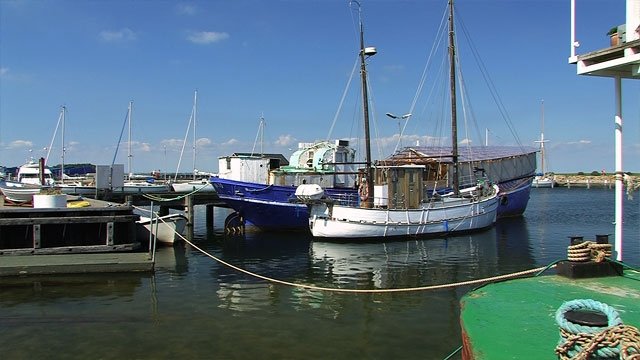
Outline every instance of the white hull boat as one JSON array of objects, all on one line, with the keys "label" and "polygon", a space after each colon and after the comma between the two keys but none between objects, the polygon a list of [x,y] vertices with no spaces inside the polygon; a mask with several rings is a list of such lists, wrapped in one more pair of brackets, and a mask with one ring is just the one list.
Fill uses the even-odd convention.
[{"label": "white hull boat", "polygon": [[171,187],[174,192],[188,193],[193,192],[216,192],[213,186],[208,179],[203,179],[201,180],[194,180],[186,182],[176,182],[171,184]]},{"label": "white hull boat", "polygon": [[140,219],[136,223],[138,241],[148,241],[150,237],[150,231],[155,235],[157,234],[156,238],[159,243],[167,244],[171,245],[175,242],[180,240],[187,222],[187,218],[181,214],[172,214],[152,219],[148,217],[140,216]]},{"label": "white hull boat", "polygon": [[6,198],[10,201],[18,203],[24,203],[31,202],[33,198],[33,195],[40,193],[42,186],[11,181],[0,181],[0,189]]},{"label": "white hull boat", "polygon": [[143,181],[129,181],[125,182],[123,187],[115,187],[113,190],[114,193],[134,194],[147,193],[163,193],[171,191],[169,185],[163,184],[159,184],[151,183]]},{"label": "white hull boat", "polygon": [[[450,81],[453,171],[450,175],[453,180],[453,190],[446,194],[432,194],[425,190],[424,167],[413,164],[396,164],[371,166],[369,122],[367,89],[366,58],[377,54],[374,47],[365,47],[362,22],[360,22],[360,55],[366,152],[365,167],[358,175],[360,204],[354,205],[340,203],[341,199],[323,196],[313,189],[302,185],[296,191],[299,201],[309,203],[309,227],[314,238],[359,240],[366,239],[381,239],[393,237],[426,237],[447,236],[451,234],[483,230],[492,226],[496,220],[499,201],[498,186],[479,178],[474,187],[460,188],[457,130],[455,76],[455,51],[449,51],[450,71]],[[455,44],[453,34],[453,5],[450,1],[449,46],[452,50]]]},{"label": "white hull boat", "polygon": [[491,227],[496,220],[497,210],[499,199],[497,195],[499,188],[494,184],[479,201],[477,195],[470,193],[468,198],[462,197],[443,197],[438,200],[433,200],[416,209],[365,208],[345,206],[323,203],[317,203],[311,206],[309,226],[313,236],[321,238],[361,238],[366,239],[375,238],[446,235],[453,233],[462,233]]},{"label": "white hull boat", "polygon": [[532,183],[532,187],[537,188],[553,188],[555,185],[555,180],[546,176],[535,176]]}]

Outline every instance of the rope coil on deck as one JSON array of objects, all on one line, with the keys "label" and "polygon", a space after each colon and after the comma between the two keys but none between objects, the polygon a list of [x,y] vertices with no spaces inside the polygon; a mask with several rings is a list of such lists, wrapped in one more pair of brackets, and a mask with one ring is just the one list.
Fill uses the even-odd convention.
[{"label": "rope coil on deck", "polygon": [[575,245],[568,246],[567,255],[567,260],[574,262],[583,262],[590,261],[601,262],[605,260],[605,258],[610,258],[612,254],[612,248],[611,244],[600,244],[590,241],[585,241]]},{"label": "rope coil on deck", "polygon": [[[628,360],[640,360],[640,333],[637,328],[623,324],[617,311],[612,307],[604,303],[589,299],[578,299],[569,301],[561,305],[556,312],[556,322],[560,329],[560,340],[555,351],[561,360],[577,359],[584,360],[596,358],[603,359],[617,358]],[[603,327],[577,324],[568,320],[565,316],[569,311],[582,310],[604,314],[607,318],[607,326]]]}]

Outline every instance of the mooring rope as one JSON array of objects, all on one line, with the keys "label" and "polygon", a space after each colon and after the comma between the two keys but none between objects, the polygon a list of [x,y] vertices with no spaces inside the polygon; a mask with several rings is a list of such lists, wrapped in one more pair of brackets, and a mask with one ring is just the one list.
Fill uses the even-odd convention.
[{"label": "mooring rope", "polygon": [[[560,341],[555,351],[561,360],[579,359],[591,359],[594,355],[600,358],[608,359],[610,358],[634,360],[640,359],[640,333],[636,327],[624,325],[617,311],[609,305],[590,299],[576,299],[564,303],[556,312],[556,321],[560,329]],[[568,311],[584,310],[604,314],[607,318],[607,326],[603,327],[582,325],[571,322],[564,316]]]},{"label": "mooring rope", "polygon": [[418,287],[404,288],[376,289],[354,289],[332,288],[291,282],[277,279],[258,274],[239,267],[229,263],[213,255],[202,249],[192,242],[185,238],[182,234],[176,233],[182,240],[203,254],[221,264],[244,274],[270,282],[288,286],[311,290],[347,293],[390,293],[419,291],[436,290],[456,287],[473,285],[509,279],[542,272],[555,266],[555,263],[547,266],[523,271],[486,278],[451,283]]},{"label": "mooring rope", "polygon": [[590,241],[585,241],[578,244],[568,246],[567,255],[567,260],[574,262],[583,262],[590,261],[601,262],[605,260],[605,258],[610,258],[612,253],[612,244],[600,244]]},{"label": "mooring rope", "polygon": [[142,196],[153,201],[166,202],[174,201],[183,199],[200,191],[205,188],[208,184],[204,184],[200,187],[196,189],[194,185],[194,190],[188,193],[184,194],[171,198],[165,198],[151,194],[147,194],[143,193]]}]

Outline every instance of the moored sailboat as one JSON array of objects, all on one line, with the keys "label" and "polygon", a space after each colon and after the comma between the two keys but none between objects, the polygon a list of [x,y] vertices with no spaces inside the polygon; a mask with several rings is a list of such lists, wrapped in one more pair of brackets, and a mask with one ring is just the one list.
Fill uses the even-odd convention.
[{"label": "moored sailboat", "polygon": [[[423,180],[423,167],[409,164],[378,165],[374,167],[371,161],[366,60],[377,53],[374,47],[365,47],[363,25],[360,17],[360,59],[365,141],[366,148],[365,161],[366,166],[359,174],[360,203],[356,206],[345,205],[340,203],[339,199],[329,197],[319,200],[308,200],[306,196],[299,199],[309,203],[310,211],[309,227],[314,237],[324,239],[374,239],[392,237],[421,236],[433,236],[481,230],[492,226],[496,219],[498,203],[498,187],[481,178],[473,187],[460,189],[458,167],[455,73],[455,55],[453,23],[453,5],[450,1],[449,22],[449,44],[452,146],[453,172],[453,189],[450,193],[429,195],[424,191]],[[306,185],[301,185],[298,189],[298,193],[304,193]]]}]

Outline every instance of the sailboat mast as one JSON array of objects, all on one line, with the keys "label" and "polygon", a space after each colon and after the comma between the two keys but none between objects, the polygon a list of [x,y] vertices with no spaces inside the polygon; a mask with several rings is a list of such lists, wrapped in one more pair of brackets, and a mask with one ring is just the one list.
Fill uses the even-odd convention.
[{"label": "sailboat mast", "polygon": [[542,100],[541,103],[541,136],[540,140],[541,158],[541,165],[542,175],[544,176],[546,172],[545,163],[544,142],[545,142],[544,137],[544,100]]},{"label": "sailboat mast", "polygon": [[127,115],[128,123],[128,167],[129,179],[131,179],[132,175],[132,163],[131,142],[131,123],[132,105],[133,101],[130,101],[129,103]]},{"label": "sailboat mast", "polygon": [[453,180],[453,190],[455,195],[459,194],[459,176],[458,157],[457,134],[457,114],[455,74],[455,56],[454,35],[453,0],[449,0],[449,51],[450,73],[451,112],[452,140]]},{"label": "sailboat mast", "polygon": [[65,122],[66,110],[66,106],[62,106],[61,113],[62,111],[62,128],[61,143],[62,141],[61,147],[62,151],[61,160],[61,167],[60,178],[62,183],[64,183],[64,176],[65,154],[65,150],[66,152],[65,143]]},{"label": "sailboat mast", "polygon": [[366,177],[367,194],[370,195],[363,201],[365,209],[373,207],[373,203],[374,185],[373,181],[374,175],[374,171],[372,167],[371,155],[369,114],[368,101],[367,76],[365,58],[364,34],[362,21],[360,17],[360,54],[361,70],[362,92],[362,100],[364,121],[365,141],[365,155]]},{"label": "sailboat mast", "polygon": [[196,135],[196,131],[197,103],[197,89],[194,93],[193,117],[193,126],[194,124],[193,131],[193,168],[192,166],[193,172],[193,180],[197,179],[196,178],[196,139],[197,139]]}]

